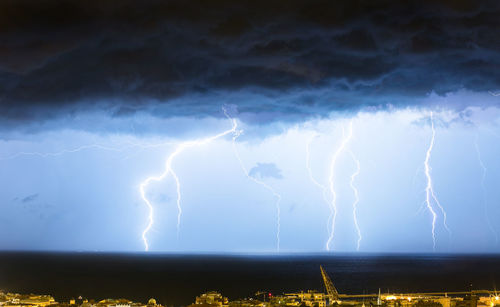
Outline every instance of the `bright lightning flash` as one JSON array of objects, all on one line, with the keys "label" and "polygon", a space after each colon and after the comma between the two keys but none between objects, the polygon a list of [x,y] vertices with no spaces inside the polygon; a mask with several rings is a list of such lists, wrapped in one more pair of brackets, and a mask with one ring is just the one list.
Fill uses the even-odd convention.
[{"label": "bright lightning flash", "polygon": [[171,165],[176,157],[187,149],[196,146],[203,146],[217,139],[230,134],[235,134],[237,130],[237,121],[231,118],[232,128],[216,135],[203,139],[184,142],[178,145],[174,152],[169,155],[166,160],[164,172],[157,176],[148,177],[147,179],[140,184],[140,189],[141,197],[148,207],[149,211],[148,219],[148,223],[142,234],[142,238],[145,246],[145,251],[149,251],[149,246],[147,238],[147,234],[150,230],[154,221],[154,213],[153,206],[147,198],[145,194],[145,190],[150,183],[154,181],[160,181],[170,174],[173,178],[176,184],[177,200],[176,202],[178,210],[177,223],[177,235],[179,234],[181,214],[182,215],[180,184],[180,180]]},{"label": "bright lightning flash", "polygon": [[64,149],[60,151],[56,152],[19,152],[10,156],[0,158],[0,160],[6,160],[15,159],[22,156],[34,156],[42,158],[54,157],[59,156],[66,154],[79,152],[84,150],[93,149],[98,149],[108,151],[122,151],[122,149],[115,148],[101,145],[97,144],[91,144],[89,145],[85,145],[78,147],[70,149]]},{"label": "bright lightning flash", "polygon": [[[306,145],[306,167],[308,171],[309,176],[312,182],[322,190],[323,198],[325,202],[331,210],[330,201],[328,198],[328,190],[326,186],[322,184],[314,178],[310,164],[310,149],[312,141],[319,135],[315,133],[309,139]],[[329,220],[327,224],[327,230],[329,234],[330,232],[330,225]],[[331,211],[331,215],[333,215],[333,211]]]},{"label": "bright lightning flash", "polygon": [[173,144],[171,142],[153,143],[150,144],[146,143],[139,143],[128,141],[128,145],[119,147],[114,147],[107,145],[102,145],[97,143],[93,144],[83,145],[78,147],[62,149],[62,150],[55,152],[28,152],[26,151],[18,152],[9,156],[1,157],[0,156],[0,160],[9,160],[19,158],[23,156],[29,156],[43,158],[49,158],[56,157],[88,150],[99,150],[117,152],[123,152],[130,149],[134,148],[147,149],[155,147],[160,147],[169,145]]},{"label": "bright lightning flash", "polygon": [[357,245],[357,251],[359,251],[362,238],[361,232],[358,221],[357,216],[357,205],[359,202],[359,195],[358,190],[355,185],[354,182],[357,176],[359,175],[360,171],[360,163],[359,161],[353,153],[352,151],[349,151],[350,155],[355,163],[356,164],[356,168],[355,172],[351,175],[350,180],[350,186],[354,194],[354,200],[352,204],[353,212],[353,219],[356,230],[358,236]]},{"label": "bright lightning flash", "polygon": [[[359,202],[359,194],[357,189],[354,183],[355,179],[360,173],[360,165],[359,161],[351,150],[349,153],[356,165],[356,169],[354,173],[350,176],[350,186],[354,194],[354,200],[352,204],[353,210],[353,219],[356,230],[358,236],[357,245],[357,251],[359,251],[360,245],[362,238],[361,232],[358,221],[357,216],[357,205]],[[330,225],[330,221],[335,214],[336,208],[335,206],[331,206],[331,203],[327,196],[328,192],[328,188],[316,180],[312,174],[312,170],[310,166],[310,146],[314,138],[315,138],[319,135],[313,134],[309,139],[306,146],[306,167],[308,171],[311,181],[323,191],[323,195],[325,202],[330,206],[331,214],[329,220],[327,229],[330,235],[331,233],[332,235],[333,225]],[[343,131],[343,133],[345,144],[340,145],[345,147],[346,144],[352,136],[352,121],[350,127],[350,134],[346,139]],[[339,148],[337,156],[343,151],[343,148]],[[335,155],[334,157],[335,161],[336,159]]]},{"label": "bright lightning flash", "polygon": [[[281,220],[280,222],[281,215],[281,211],[280,204],[282,197],[276,190],[269,185],[262,181],[250,175],[242,160],[236,145],[237,138],[243,133],[243,130],[239,130],[234,133],[232,141],[233,150],[242,170],[247,178],[260,185],[272,193],[276,199],[275,205],[277,212],[277,222],[276,226],[277,228],[276,232],[277,252],[281,251],[280,250],[280,236]],[[226,117],[234,122],[235,120],[228,115],[227,110],[223,107],[224,114],[225,112]]]},{"label": "bright lightning flash", "polygon": [[425,204],[432,216],[432,229],[433,251],[436,247],[436,233],[435,235],[437,214],[434,209],[432,203],[433,201],[441,211],[443,215],[443,223],[445,228],[451,236],[451,232],[447,225],[446,220],[447,215],[444,209],[441,205],[437,198],[433,189],[432,179],[431,174],[431,169],[429,163],[432,151],[435,141],[435,135],[436,133],[434,125],[433,117],[433,113],[431,111],[430,115],[432,134],[431,141],[428,148],[426,152],[426,156],[424,164],[425,175],[427,179],[427,184],[425,189],[426,193],[426,197]]},{"label": "bright lightning flash", "polygon": [[352,120],[349,124],[349,129],[347,135],[345,134],[345,130],[343,126],[343,137],[341,143],[339,147],[331,157],[329,171],[330,169],[329,182],[329,188],[331,196],[330,209],[332,213],[329,220],[330,220],[331,224],[329,237],[327,241],[326,246],[327,251],[330,251],[330,246],[332,241],[334,237],[335,225],[337,213],[337,204],[336,206],[337,197],[334,178],[336,162],[341,153],[345,150],[347,144],[350,140],[352,136]]}]

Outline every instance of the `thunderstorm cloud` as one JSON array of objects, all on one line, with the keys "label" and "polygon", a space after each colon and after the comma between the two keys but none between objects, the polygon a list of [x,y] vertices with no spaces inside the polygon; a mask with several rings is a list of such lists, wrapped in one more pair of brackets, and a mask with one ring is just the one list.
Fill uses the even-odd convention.
[{"label": "thunderstorm cloud", "polygon": [[[500,42],[498,34],[500,27],[500,6],[497,1],[360,1],[296,1],[229,1],[119,1],[93,2],[20,0],[0,2],[0,118],[4,128],[35,121],[42,122],[63,116],[76,117],[83,112],[102,110],[111,118],[127,117],[140,112],[163,118],[186,116],[200,117],[209,116],[222,117],[220,107],[222,103],[236,104],[243,117],[250,121],[299,120],[309,116],[320,116],[331,111],[355,111],[362,108],[383,109],[390,107],[420,106],[429,94],[443,95],[461,90],[476,92],[496,92],[500,87]],[[462,105],[451,102],[449,107],[461,109]]]},{"label": "thunderstorm cloud", "polygon": [[[205,252],[273,251],[279,234],[282,251],[324,251],[326,231],[335,229],[334,250],[349,252],[356,249],[355,216],[363,235],[361,252],[426,252],[432,249],[431,229],[436,231],[437,252],[500,252],[496,242],[500,227],[492,222],[500,219],[500,158],[500,2],[496,0],[287,0],[230,1],[226,0],[119,0],[99,1],[67,0],[0,0],[0,205],[0,216],[0,244],[3,249],[131,251],[143,250],[145,227],[152,251]],[[436,195],[447,215],[437,207],[435,230],[430,212],[420,211],[428,181],[423,162],[427,161]],[[330,225],[335,200],[338,225]],[[444,217],[453,233],[453,241],[442,224]]]}]

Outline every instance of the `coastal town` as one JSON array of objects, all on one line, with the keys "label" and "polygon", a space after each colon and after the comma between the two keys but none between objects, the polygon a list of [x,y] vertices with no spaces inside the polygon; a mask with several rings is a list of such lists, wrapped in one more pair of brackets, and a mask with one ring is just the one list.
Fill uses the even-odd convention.
[{"label": "coastal town", "polygon": [[[259,291],[246,298],[235,299],[231,300],[218,291],[209,291],[196,296],[191,304],[184,307],[330,307],[338,307],[342,306],[351,307],[462,307],[500,307],[500,295],[496,291],[484,290],[472,290],[460,292],[405,293],[381,293],[380,289],[378,293],[368,294],[342,294],[338,292],[329,276],[324,269],[320,267],[321,274],[324,284],[324,292],[313,290],[276,294],[266,291]],[[58,301],[50,295],[23,294],[0,291],[0,307],[44,307],[48,306],[55,307],[61,306],[68,307],[163,307],[162,302],[157,302],[153,297],[146,302],[137,302],[122,298],[117,299],[107,298],[98,300],[81,297],[73,298],[68,301]]]}]

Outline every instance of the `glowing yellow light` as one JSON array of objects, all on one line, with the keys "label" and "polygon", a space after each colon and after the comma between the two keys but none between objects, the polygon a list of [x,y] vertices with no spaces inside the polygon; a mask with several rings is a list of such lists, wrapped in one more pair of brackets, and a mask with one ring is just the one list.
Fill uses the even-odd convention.
[{"label": "glowing yellow light", "polygon": [[395,296],[386,296],[385,299],[388,300],[395,300],[398,298]]}]

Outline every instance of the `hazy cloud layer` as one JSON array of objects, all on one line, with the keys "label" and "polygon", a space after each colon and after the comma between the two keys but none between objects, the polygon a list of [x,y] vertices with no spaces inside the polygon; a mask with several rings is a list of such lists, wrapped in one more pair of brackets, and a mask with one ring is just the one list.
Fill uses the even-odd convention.
[{"label": "hazy cloud layer", "polygon": [[[236,104],[240,112],[250,114],[266,114],[265,121],[289,116],[293,118],[321,114],[333,110],[354,110],[364,107],[384,108],[389,104],[397,106],[418,105],[423,97],[432,92],[443,94],[460,90],[481,91],[497,91],[500,87],[500,4],[496,1],[411,1],[403,3],[392,1],[276,1],[117,1],[95,2],[21,0],[0,2],[0,117],[5,125],[44,120],[62,116],[75,116],[84,110],[103,110],[112,116],[121,117],[144,111],[163,117],[220,115],[221,102]],[[248,120],[262,121],[262,117],[248,116]]]}]

